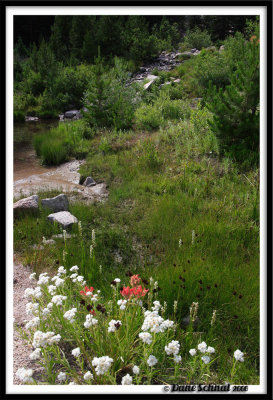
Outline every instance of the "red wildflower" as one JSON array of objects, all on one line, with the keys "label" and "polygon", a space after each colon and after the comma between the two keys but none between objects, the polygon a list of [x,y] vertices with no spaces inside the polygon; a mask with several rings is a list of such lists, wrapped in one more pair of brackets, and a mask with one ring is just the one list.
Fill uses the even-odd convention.
[{"label": "red wildflower", "polygon": [[88,293],[92,292],[91,293],[95,290],[94,289],[93,287],[88,288],[88,286],[85,286],[85,290],[81,290],[80,293],[80,294],[86,296],[91,294]]},{"label": "red wildflower", "polygon": [[133,296],[137,297],[138,298],[145,296],[148,291],[148,289],[142,288],[142,287],[140,284],[139,286],[131,288],[129,286],[125,287],[122,288],[124,289],[120,291],[121,295],[127,299],[129,299]]}]

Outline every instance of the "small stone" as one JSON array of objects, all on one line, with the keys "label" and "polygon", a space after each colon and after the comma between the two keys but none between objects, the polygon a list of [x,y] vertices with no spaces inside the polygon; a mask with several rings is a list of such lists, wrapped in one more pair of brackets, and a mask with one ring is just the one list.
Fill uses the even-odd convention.
[{"label": "small stone", "polygon": [[83,185],[88,187],[95,186],[96,184],[96,183],[92,177],[90,176],[86,178],[83,184]]},{"label": "small stone", "polygon": [[66,229],[73,225],[73,224],[78,222],[77,218],[67,211],[63,211],[59,212],[48,215],[48,220],[53,223],[55,222],[60,224],[65,229]]}]

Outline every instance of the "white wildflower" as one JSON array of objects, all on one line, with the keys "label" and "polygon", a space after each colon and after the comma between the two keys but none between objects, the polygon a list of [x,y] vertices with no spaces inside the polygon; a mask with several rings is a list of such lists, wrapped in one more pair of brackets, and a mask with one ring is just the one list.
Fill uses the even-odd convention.
[{"label": "white wildflower", "polygon": [[87,381],[93,379],[93,374],[89,371],[85,373],[83,378],[85,378],[83,379]]},{"label": "white wildflower", "polygon": [[113,359],[108,357],[109,356],[104,356],[99,358],[95,357],[92,361],[92,365],[96,367],[95,370],[97,374],[98,375],[102,375],[109,370],[110,367],[113,362]]},{"label": "white wildflower", "polygon": [[72,323],[76,322],[75,321],[75,319],[74,318],[77,311],[77,308],[72,308],[72,309],[67,311],[64,315],[64,318],[68,320]]},{"label": "white wildflower", "polygon": [[53,307],[53,303],[49,302],[51,303],[48,303],[47,307],[50,311]]},{"label": "white wildflower", "polygon": [[128,374],[126,375],[122,378],[121,384],[124,385],[132,385],[132,380],[133,378]]},{"label": "white wildflower", "polygon": [[208,345],[207,352],[210,353],[215,353],[215,349],[213,347],[209,346]]},{"label": "white wildflower", "polygon": [[115,278],[114,280],[116,283],[120,283],[120,279],[119,278]]},{"label": "white wildflower", "polygon": [[143,342],[144,343],[151,344],[152,342],[152,335],[150,333],[146,332],[143,332],[139,333],[139,336]]},{"label": "white wildflower", "polygon": [[48,287],[48,291],[52,296],[55,295],[56,291],[56,286],[52,285],[49,285]]},{"label": "white wildflower", "polygon": [[202,361],[206,364],[208,364],[210,361],[210,357],[208,356],[205,356],[201,357]]},{"label": "white wildflower", "polygon": [[234,352],[234,357],[236,360],[237,361],[244,362],[244,357],[243,359],[244,353],[242,352],[238,349]]},{"label": "white wildflower", "polygon": [[92,316],[94,315],[89,314],[87,315],[86,316],[86,321],[84,323],[84,327],[86,328],[90,328],[88,327],[93,326],[97,324],[98,322],[99,321]]},{"label": "white wildflower", "polygon": [[195,349],[190,349],[189,352],[191,356],[195,356],[197,352],[197,350]]},{"label": "white wildflower", "polygon": [[60,372],[57,377],[57,379],[61,382],[65,381],[67,377],[66,378],[66,373],[62,372]]},{"label": "white wildflower", "polygon": [[174,355],[174,362],[178,364],[181,362],[182,358],[180,355]]},{"label": "white wildflower", "polygon": [[138,375],[140,372],[140,368],[139,367],[135,365],[132,369],[133,373],[136,375]]},{"label": "white wildflower", "polygon": [[52,303],[56,304],[57,305],[61,305],[63,304],[63,300],[64,302],[67,298],[67,296],[57,295],[56,295],[52,297]]},{"label": "white wildflower", "polygon": [[81,353],[79,346],[78,348],[73,349],[72,352],[71,352],[74,357],[79,357]]},{"label": "white wildflower", "polygon": [[170,354],[176,355],[178,354],[180,349],[180,345],[178,341],[173,341],[175,340],[171,341],[166,347],[165,345],[165,353],[166,351],[167,355],[172,355]]},{"label": "white wildflower", "polygon": [[39,279],[37,283],[37,285],[42,285],[42,284],[46,285],[48,283],[49,279],[49,277],[47,276],[41,276],[40,274]]},{"label": "white wildflower", "polygon": [[198,350],[203,353],[205,353],[207,350],[207,344],[203,341],[202,343],[198,344]]},{"label": "white wildflower", "polygon": [[30,359],[32,360],[36,360],[40,359],[41,353],[40,355],[41,351],[41,347],[40,349],[39,347],[35,349],[29,356]]},{"label": "white wildflower", "polygon": [[36,280],[35,275],[36,277],[36,273],[35,272],[31,274],[30,273],[29,279],[32,280]]},{"label": "white wildflower", "polygon": [[32,377],[34,371],[31,369],[19,368],[16,373],[16,375],[19,379],[20,380],[24,383],[33,383],[34,381]]},{"label": "white wildflower", "polygon": [[42,311],[42,315],[45,316],[49,314],[50,314],[51,310],[50,309],[46,307],[46,309],[45,307]]},{"label": "white wildflower", "polygon": [[[71,267],[70,270],[72,272],[80,270],[79,269],[79,267],[75,265],[76,266]],[[71,274],[71,276],[72,276],[72,275]]]},{"label": "white wildflower", "polygon": [[120,310],[124,310],[126,307],[127,300],[118,300],[117,304],[120,306]]},{"label": "white wildflower", "polygon": [[36,315],[38,313],[39,303],[33,303],[31,302],[26,304],[26,314],[29,315]]},{"label": "white wildflower", "polygon": [[83,282],[84,278],[83,276],[78,276],[77,279],[78,282]]},{"label": "white wildflower", "polygon": [[155,356],[151,355],[150,355],[147,361],[148,365],[151,367],[155,365],[158,361]]},{"label": "white wildflower", "polygon": [[122,325],[121,321],[117,320],[111,320],[109,323],[108,332],[114,332]]},{"label": "white wildflower", "polygon": [[56,287],[63,286],[65,281],[64,280],[64,279],[57,277],[57,280],[56,278],[55,283]]},{"label": "white wildflower", "polygon": [[66,268],[65,270],[64,266],[60,266],[58,269],[58,274],[62,275],[60,274],[66,274]]},{"label": "white wildflower", "polygon": [[33,328],[38,326],[40,322],[40,318],[38,317],[34,317],[34,318],[26,323],[25,328],[28,329]]},{"label": "white wildflower", "polygon": [[153,308],[152,306],[152,310],[155,311],[159,311],[161,307],[161,305],[159,301],[155,301],[153,302],[154,306]]}]

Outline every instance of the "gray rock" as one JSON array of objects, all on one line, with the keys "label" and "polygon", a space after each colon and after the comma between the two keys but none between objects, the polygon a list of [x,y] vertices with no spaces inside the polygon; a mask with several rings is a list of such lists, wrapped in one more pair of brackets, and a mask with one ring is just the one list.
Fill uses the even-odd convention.
[{"label": "gray rock", "polygon": [[75,119],[80,119],[82,116],[79,110],[69,110],[64,113],[64,118],[70,119],[77,118]]},{"label": "gray rock", "polygon": [[41,201],[43,208],[48,208],[55,212],[66,211],[68,211],[69,207],[69,204],[67,196],[63,194],[61,194],[57,196],[52,198],[48,198],[44,199]]},{"label": "gray rock", "polygon": [[181,57],[186,58],[191,58],[193,55],[194,54],[190,51],[186,51],[182,53],[181,52]]},{"label": "gray rock", "polygon": [[197,49],[195,48],[194,48],[190,50],[192,51],[190,52],[195,53]]},{"label": "gray rock", "polygon": [[67,211],[63,211],[59,212],[48,215],[48,220],[53,223],[55,222],[60,224],[65,229],[66,229],[73,225],[73,224],[78,222],[77,218]]},{"label": "gray rock", "polygon": [[88,187],[95,186],[96,184],[96,183],[92,177],[90,176],[88,177],[87,177],[83,184],[83,185]]},{"label": "gray rock", "polygon": [[13,204],[14,215],[17,215],[22,214],[27,212],[32,213],[37,213],[39,209],[38,204],[38,197],[37,195],[33,195],[33,196],[28,197],[20,200]]},{"label": "gray rock", "polygon": [[146,72],[146,68],[144,67],[140,67],[139,71],[140,69],[140,72]]}]

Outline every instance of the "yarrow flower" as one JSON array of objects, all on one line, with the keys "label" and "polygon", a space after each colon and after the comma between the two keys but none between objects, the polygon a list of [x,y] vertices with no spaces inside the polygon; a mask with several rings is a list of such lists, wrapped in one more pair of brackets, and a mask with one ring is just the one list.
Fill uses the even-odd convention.
[{"label": "yarrow flower", "polygon": [[57,335],[56,336],[54,332],[44,332],[37,330],[34,334],[32,345],[35,348],[42,347],[46,347],[47,345],[51,345],[60,341],[61,337],[59,334]]},{"label": "yarrow flower", "polygon": [[195,356],[197,352],[196,349],[190,349],[189,352],[191,356]]},{"label": "yarrow flower", "polygon": [[74,266],[71,268],[70,269],[71,272],[78,271],[79,269],[79,267],[75,265],[76,266]]},{"label": "yarrow flower", "polygon": [[151,355],[150,355],[147,361],[148,365],[151,367],[155,365],[158,361],[155,356]]},{"label": "yarrow flower", "polygon": [[38,326],[40,322],[40,318],[38,317],[34,317],[34,318],[26,323],[25,327],[26,329],[33,328]]},{"label": "yarrow flower", "polygon": [[77,311],[77,308],[72,308],[74,309],[69,310],[64,314],[64,318],[68,320],[72,323],[76,320],[74,318]]},{"label": "yarrow flower", "polygon": [[113,359],[108,357],[109,356],[105,356],[101,357],[95,357],[92,361],[92,365],[96,367],[95,370],[97,374],[98,375],[102,375],[108,371],[111,366],[112,362],[113,364]]},{"label": "yarrow flower", "polygon": [[90,328],[88,327],[93,326],[97,324],[98,322],[98,320],[94,318],[93,319],[93,315],[89,314],[87,315],[86,316],[86,321],[84,323],[84,327],[86,328]]},{"label": "yarrow flower", "polygon": [[209,346],[208,345],[207,352],[210,353],[215,353],[215,349],[213,347]]},{"label": "yarrow flower", "polygon": [[81,353],[79,346],[78,348],[73,349],[71,352],[74,357],[79,357]]},{"label": "yarrow flower", "polygon": [[87,381],[93,379],[93,374],[89,371],[85,373],[83,378],[85,378],[83,379]]},{"label": "yarrow flower", "polygon": [[178,354],[180,349],[180,345],[178,341],[173,341],[175,340],[171,341],[166,347],[165,345],[165,353],[166,351],[167,355],[172,355],[170,354],[176,355]]},{"label": "yarrow flower", "polygon": [[152,342],[152,335],[150,333],[146,332],[142,332],[140,333],[139,334],[140,339],[144,342],[143,343],[151,344]]},{"label": "yarrow flower", "polygon": [[36,348],[29,356],[30,359],[33,360],[38,360],[40,358],[41,354],[40,355],[41,351],[41,348]]},{"label": "yarrow flower", "polygon": [[26,304],[26,314],[29,315],[37,315],[38,313],[39,303],[33,303],[31,302]]},{"label": "yarrow flower", "polygon": [[202,361],[206,364],[208,364],[210,361],[210,357],[208,356],[205,356],[201,357]]},{"label": "yarrow flower", "polygon": [[16,375],[19,379],[20,380],[24,383],[33,383],[34,381],[32,377],[34,371],[31,369],[19,368],[16,373]]},{"label": "yarrow flower", "polygon": [[67,296],[57,295],[56,295],[52,297],[52,303],[56,304],[57,305],[61,305],[63,304],[63,300],[64,302],[67,298]]},{"label": "yarrow flower", "polygon": [[64,266],[60,266],[58,269],[58,274],[62,275],[60,274],[66,274],[66,268],[65,270]]},{"label": "yarrow flower", "polygon": [[121,321],[117,320],[111,320],[109,323],[108,332],[114,332],[122,325]]},{"label": "yarrow flower", "polygon": [[140,368],[139,367],[135,365],[132,369],[132,372],[136,375],[138,375],[140,372]]},{"label": "yarrow flower", "polygon": [[234,357],[236,361],[244,362],[244,353],[242,352],[238,349],[234,352]]},{"label": "yarrow flower", "polygon": [[52,296],[55,295],[56,290],[56,286],[52,285],[49,285],[48,287],[48,291]]},{"label": "yarrow flower", "polygon": [[156,333],[160,332],[164,332],[164,331],[169,328],[173,328],[174,322],[169,320],[165,320],[160,316],[159,316],[157,311],[145,311],[144,316],[145,314],[145,318],[143,324],[141,328],[144,331],[156,332]]},{"label": "yarrow flower", "polygon": [[174,362],[178,364],[181,362],[182,358],[180,355],[174,355]]},{"label": "yarrow flower", "polygon": [[57,377],[57,379],[61,382],[65,381],[66,379],[66,373],[62,372],[60,372]]},{"label": "yarrow flower", "polygon": [[198,344],[198,350],[203,353],[205,353],[207,350],[207,344],[203,341],[202,343]]},{"label": "yarrow flower", "polygon": [[155,301],[153,302],[154,306],[155,307],[150,308],[154,311],[159,311],[161,307],[161,305],[159,301]]},{"label": "yarrow flower", "polygon": [[117,303],[120,307],[120,310],[124,310],[126,307],[127,300],[118,300]]},{"label": "yarrow flower", "polygon": [[121,384],[124,385],[132,385],[132,380],[133,378],[128,374],[126,375],[122,378]]},{"label": "yarrow flower", "polygon": [[32,280],[36,280],[35,275],[36,277],[36,273],[35,272],[31,274],[30,273],[29,279]]}]

